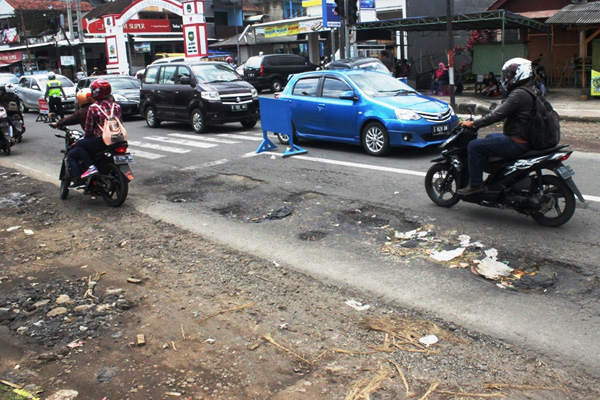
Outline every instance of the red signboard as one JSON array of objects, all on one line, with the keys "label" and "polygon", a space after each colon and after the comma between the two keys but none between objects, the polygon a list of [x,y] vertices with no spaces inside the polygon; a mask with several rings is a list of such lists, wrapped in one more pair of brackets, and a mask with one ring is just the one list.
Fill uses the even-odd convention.
[{"label": "red signboard", "polygon": [[6,52],[0,53],[0,66],[5,66],[14,63],[22,61],[23,55],[22,51],[15,51],[13,52]]},{"label": "red signboard", "polygon": [[[181,31],[181,21],[175,21],[163,19],[161,20],[153,19],[149,20],[139,19],[129,19],[123,26],[123,31],[126,33],[164,33]],[[85,28],[89,34],[105,33],[106,29],[105,28],[103,18],[91,21],[87,21]]]}]

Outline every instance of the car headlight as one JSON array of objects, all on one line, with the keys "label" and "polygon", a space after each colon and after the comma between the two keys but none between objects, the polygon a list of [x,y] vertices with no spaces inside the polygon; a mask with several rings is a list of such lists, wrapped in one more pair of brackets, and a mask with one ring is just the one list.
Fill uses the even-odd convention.
[{"label": "car headlight", "polygon": [[395,109],[395,114],[398,119],[403,120],[417,120],[421,118],[422,117],[413,111],[408,109]]},{"label": "car headlight", "polygon": [[220,97],[218,92],[216,91],[204,91],[201,93],[201,97],[204,99],[211,101],[220,101]]},{"label": "car headlight", "polygon": [[456,114],[453,109],[454,108],[450,107],[449,108],[451,112],[451,116],[455,116]]},{"label": "car headlight", "polygon": [[258,97],[258,91],[254,88],[251,89],[251,94],[253,99],[257,99]]},{"label": "car headlight", "polygon": [[120,102],[127,102],[128,100],[125,96],[117,94],[113,94],[113,97],[115,101]]}]

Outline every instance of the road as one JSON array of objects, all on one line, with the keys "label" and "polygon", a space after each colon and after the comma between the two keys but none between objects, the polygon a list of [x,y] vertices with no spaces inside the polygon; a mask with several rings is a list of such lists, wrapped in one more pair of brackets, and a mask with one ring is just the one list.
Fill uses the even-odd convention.
[{"label": "road", "polygon": [[[450,209],[439,208],[429,201],[423,187],[423,177],[437,149],[397,150],[387,158],[371,158],[358,147],[319,143],[301,143],[309,154],[283,158],[284,145],[268,153],[254,154],[262,139],[260,127],[248,131],[236,123],[214,128],[207,134],[195,135],[186,124],[164,123],[159,129],[148,129],[142,119],[126,120],[131,149],[137,159],[132,166],[135,177],[125,206],[135,208],[153,217],[187,229],[219,243],[289,266],[332,284],[349,286],[363,291],[365,302],[388,301],[547,355],[567,366],[579,365],[594,376],[600,376],[600,319],[598,315],[599,275],[596,260],[600,259],[598,241],[600,188],[597,184],[599,154],[575,153],[568,162],[577,171],[576,182],[588,201],[587,208],[579,207],[570,223],[558,229],[543,228],[530,219],[507,210],[497,210],[461,203]],[[426,257],[396,258],[381,251],[390,227],[402,232],[430,224],[440,237],[456,237],[463,234],[501,251],[515,268],[520,263],[551,269],[556,274],[554,287],[544,292],[520,292],[501,290],[494,284],[475,276],[466,269],[451,269],[432,262]],[[34,122],[35,116],[29,113],[25,118],[28,129],[23,143],[14,147],[11,157],[0,156],[0,163],[56,184],[62,142],[45,123]],[[281,220],[249,223],[281,205],[293,207],[292,216]],[[105,206],[74,192],[67,201],[89,201],[92,208]]]}]

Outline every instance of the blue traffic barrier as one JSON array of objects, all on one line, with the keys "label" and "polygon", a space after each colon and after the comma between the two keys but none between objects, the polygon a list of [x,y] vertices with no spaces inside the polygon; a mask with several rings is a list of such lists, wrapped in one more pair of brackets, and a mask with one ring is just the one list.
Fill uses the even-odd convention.
[{"label": "blue traffic barrier", "polygon": [[291,119],[290,101],[271,98],[260,97],[259,102],[261,118],[261,125],[263,132],[263,141],[256,151],[256,154],[278,148],[268,137],[268,132],[283,134],[288,136],[289,140],[289,144],[288,149],[284,152],[283,157],[307,153],[307,150],[301,148],[293,143],[293,133]]}]

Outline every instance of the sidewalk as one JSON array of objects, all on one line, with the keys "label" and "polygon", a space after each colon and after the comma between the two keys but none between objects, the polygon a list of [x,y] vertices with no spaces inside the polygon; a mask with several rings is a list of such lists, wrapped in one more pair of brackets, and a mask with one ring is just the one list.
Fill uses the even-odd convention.
[{"label": "sidewalk", "polygon": [[[581,89],[577,88],[552,88],[547,98],[562,119],[566,121],[600,122],[600,98],[591,98],[586,101],[581,101]],[[467,90],[455,97],[457,114],[469,114],[468,108],[472,108],[474,115],[482,115],[488,113],[491,103],[501,103],[502,97],[490,98],[480,94],[476,94],[471,90]],[[443,100],[450,103],[450,96],[432,96]]]}]

